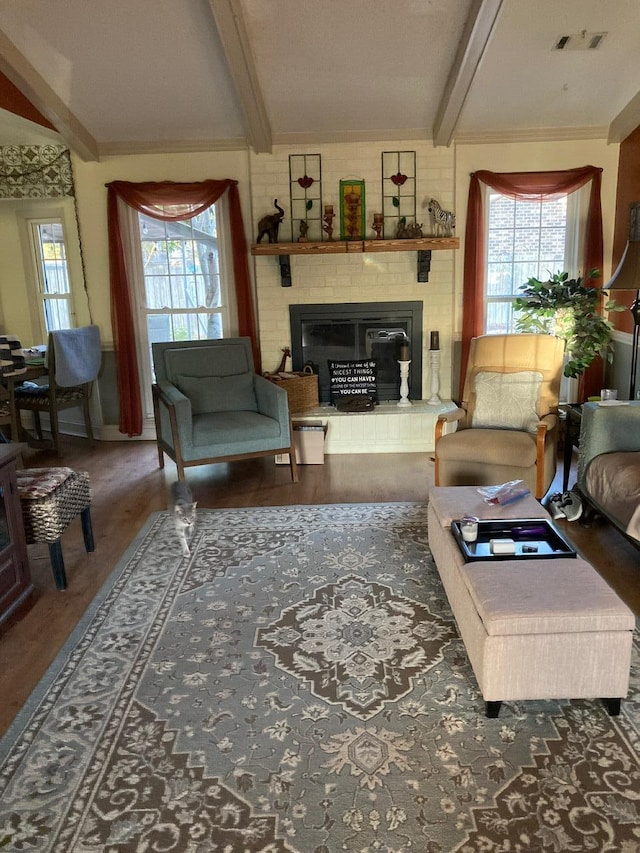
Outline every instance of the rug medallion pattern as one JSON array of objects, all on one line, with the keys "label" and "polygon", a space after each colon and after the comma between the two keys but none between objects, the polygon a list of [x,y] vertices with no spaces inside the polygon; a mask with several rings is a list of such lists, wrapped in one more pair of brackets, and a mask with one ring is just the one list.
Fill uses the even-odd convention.
[{"label": "rug medallion pattern", "polygon": [[631,692],[618,718],[610,718],[597,700],[505,703],[498,719],[489,720],[429,551],[425,506],[418,503],[200,510],[191,556],[183,557],[167,513],[154,514],[0,746],[0,850],[50,853],[396,853],[506,853],[582,851],[640,853],[640,674],[637,635],[634,646]]}]

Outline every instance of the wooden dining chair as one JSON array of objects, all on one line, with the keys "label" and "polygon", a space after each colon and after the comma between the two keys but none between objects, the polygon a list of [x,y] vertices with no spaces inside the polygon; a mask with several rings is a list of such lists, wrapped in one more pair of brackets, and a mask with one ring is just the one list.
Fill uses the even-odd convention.
[{"label": "wooden dining chair", "polygon": [[78,328],[55,331],[48,335],[46,381],[41,384],[30,382],[12,386],[12,404],[16,410],[18,431],[21,431],[20,412],[24,410],[33,412],[35,430],[39,440],[43,440],[41,413],[49,414],[52,439],[56,454],[60,456],[59,412],[73,407],[82,409],[87,436],[92,443],[94,438],[89,405],[93,384],[99,373],[101,365],[101,348],[98,326],[87,326]]}]

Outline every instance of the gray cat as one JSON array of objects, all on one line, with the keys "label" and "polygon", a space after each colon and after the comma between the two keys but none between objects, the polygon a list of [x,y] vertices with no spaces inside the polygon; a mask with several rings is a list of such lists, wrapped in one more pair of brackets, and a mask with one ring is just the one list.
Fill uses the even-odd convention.
[{"label": "gray cat", "polygon": [[182,552],[185,556],[190,554],[189,542],[195,530],[197,502],[193,498],[190,488],[186,482],[178,480],[172,484],[170,488],[168,509],[173,516],[176,532],[181,544]]}]

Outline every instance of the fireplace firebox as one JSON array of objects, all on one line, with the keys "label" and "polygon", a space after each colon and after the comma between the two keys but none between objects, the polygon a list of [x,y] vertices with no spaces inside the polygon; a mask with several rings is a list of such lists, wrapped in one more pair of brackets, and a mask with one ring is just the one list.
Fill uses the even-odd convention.
[{"label": "fireplace firebox", "polygon": [[423,305],[421,301],[325,304],[302,304],[290,305],[292,364],[294,370],[301,370],[309,364],[318,375],[319,399],[321,403],[331,403],[328,361],[333,360],[339,361],[367,359],[376,359],[376,397],[378,402],[399,399],[400,372],[399,367],[400,347],[408,342],[410,354],[409,397],[415,400],[422,399],[422,322]]}]

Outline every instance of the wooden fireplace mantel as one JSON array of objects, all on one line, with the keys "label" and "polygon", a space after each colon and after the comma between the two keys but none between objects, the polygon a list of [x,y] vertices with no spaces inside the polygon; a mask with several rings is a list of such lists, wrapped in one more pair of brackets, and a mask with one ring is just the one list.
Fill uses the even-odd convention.
[{"label": "wooden fireplace mantel", "polygon": [[459,248],[459,237],[424,237],[415,239],[363,240],[310,242],[289,242],[266,244],[252,244],[250,253],[255,256],[279,256],[282,287],[292,285],[289,255],[322,255],[400,252],[417,251],[417,282],[428,282],[432,250],[450,250]]}]

